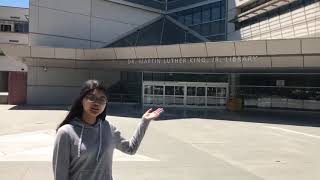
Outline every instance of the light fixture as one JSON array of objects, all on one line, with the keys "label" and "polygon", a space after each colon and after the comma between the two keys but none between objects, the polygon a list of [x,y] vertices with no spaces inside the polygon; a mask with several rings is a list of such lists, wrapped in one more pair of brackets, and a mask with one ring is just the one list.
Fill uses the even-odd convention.
[{"label": "light fixture", "polygon": [[46,73],[48,69],[47,70],[47,66],[43,66],[43,69]]}]

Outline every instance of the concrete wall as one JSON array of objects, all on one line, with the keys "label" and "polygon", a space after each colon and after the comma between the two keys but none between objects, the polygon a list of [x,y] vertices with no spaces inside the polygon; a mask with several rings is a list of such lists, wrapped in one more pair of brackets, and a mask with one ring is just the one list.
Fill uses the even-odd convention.
[{"label": "concrete wall", "polygon": [[4,32],[0,32],[0,43],[4,43],[21,44],[28,44],[28,34],[24,33],[20,33]]},{"label": "concrete wall", "polygon": [[15,59],[15,58],[4,56],[0,56],[0,72],[3,71],[27,71],[27,66],[23,63],[22,62]]},{"label": "concrete wall", "polygon": [[320,2],[314,3],[287,13],[270,18],[240,29],[239,31],[229,32],[228,36],[228,40],[237,40],[241,39],[248,40],[278,39],[300,38],[307,37],[320,37]]},{"label": "concrete wall", "polygon": [[27,15],[29,14],[29,9],[25,8],[21,8],[9,7],[0,6],[0,18],[1,20],[5,20],[22,21],[27,21],[26,16]]},{"label": "concrete wall", "polygon": [[97,79],[103,81],[105,86],[108,87],[120,80],[120,72],[106,72],[105,70],[97,69],[85,69],[75,68],[75,60],[62,60],[54,59],[50,60],[37,58],[39,59],[26,59],[26,63],[28,64],[27,96],[27,104],[34,105],[54,105],[71,104],[73,100],[79,93],[83,82],[89,79]]},{"label": "concrete wall", "polygon": [[256,0],[231,0],[234,1],[237,7],[245,5],[255,1]]},{"label": "concrete wall", "polygon": [[158,17],[158,13],[148,11],[124,5],[101,0],[46,0],[48,1],[30,0],[30,44],[33,46],[42,46],[84,48],[97,48],[102,47],[106,44],[111,42],[123,34],[148,22]]}]

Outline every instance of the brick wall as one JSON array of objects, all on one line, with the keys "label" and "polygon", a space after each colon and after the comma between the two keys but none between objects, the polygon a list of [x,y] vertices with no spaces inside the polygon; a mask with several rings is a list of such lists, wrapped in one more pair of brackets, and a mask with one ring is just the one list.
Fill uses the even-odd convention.
[{"label": "brick wall", "polygon": [[8,101],[9,104],[20,105],[22,105],[26,103],[27,95],[27,72],[9,72],[8,83],[8,90],[9,94]]}]

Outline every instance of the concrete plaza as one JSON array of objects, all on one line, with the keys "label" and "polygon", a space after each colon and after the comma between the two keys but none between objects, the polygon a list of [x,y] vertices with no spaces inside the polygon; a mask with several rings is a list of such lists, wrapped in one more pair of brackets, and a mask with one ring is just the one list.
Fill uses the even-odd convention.
[{"label": "concrete plaza", "polygon": [[[180,112],[167,110],[161,119],[152,123],[149,128],[137,154],[133,156],[126,155],[118,151],[115,151],[113,173],[115,180],[210,180],[214,179],[223,180],[283,180],[320,179],[320,156],[319,152],[320,146],[320,113],[312,112],[265,111],[257,110],[241,113],[232,113],[221,110],[206,112]],[[52,149],[56,126],[64,117],[67,111],[62,107],[16,107],[8,105],[0,105],[0,180],[53,180],[51,163]],[[121,130],[124,136],[129,138],[137,125],[141,112],[131,109],[125,110],[116,108],[106,118]]]}]

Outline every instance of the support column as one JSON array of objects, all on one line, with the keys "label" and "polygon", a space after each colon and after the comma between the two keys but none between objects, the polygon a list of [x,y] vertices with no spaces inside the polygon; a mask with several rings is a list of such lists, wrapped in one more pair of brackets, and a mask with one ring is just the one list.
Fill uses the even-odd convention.
[{"label": "support column", "polygon": [[229,77],[230,89],[230,97],[237,97],[238,95],[239,88],[237,87],[239,84],[239,74],[232,73],[232,75],[231,73]]},{"label": "support column", "polygon": [[230,98],[227,104],[227,106],[228,110],[233,111],[241,111],[243,108],[243,104],[242,99],[243,98],[239,97],[239,87],[238,89],[239,81],[239,74],[232,73],[229,77],[230,91]]}]

